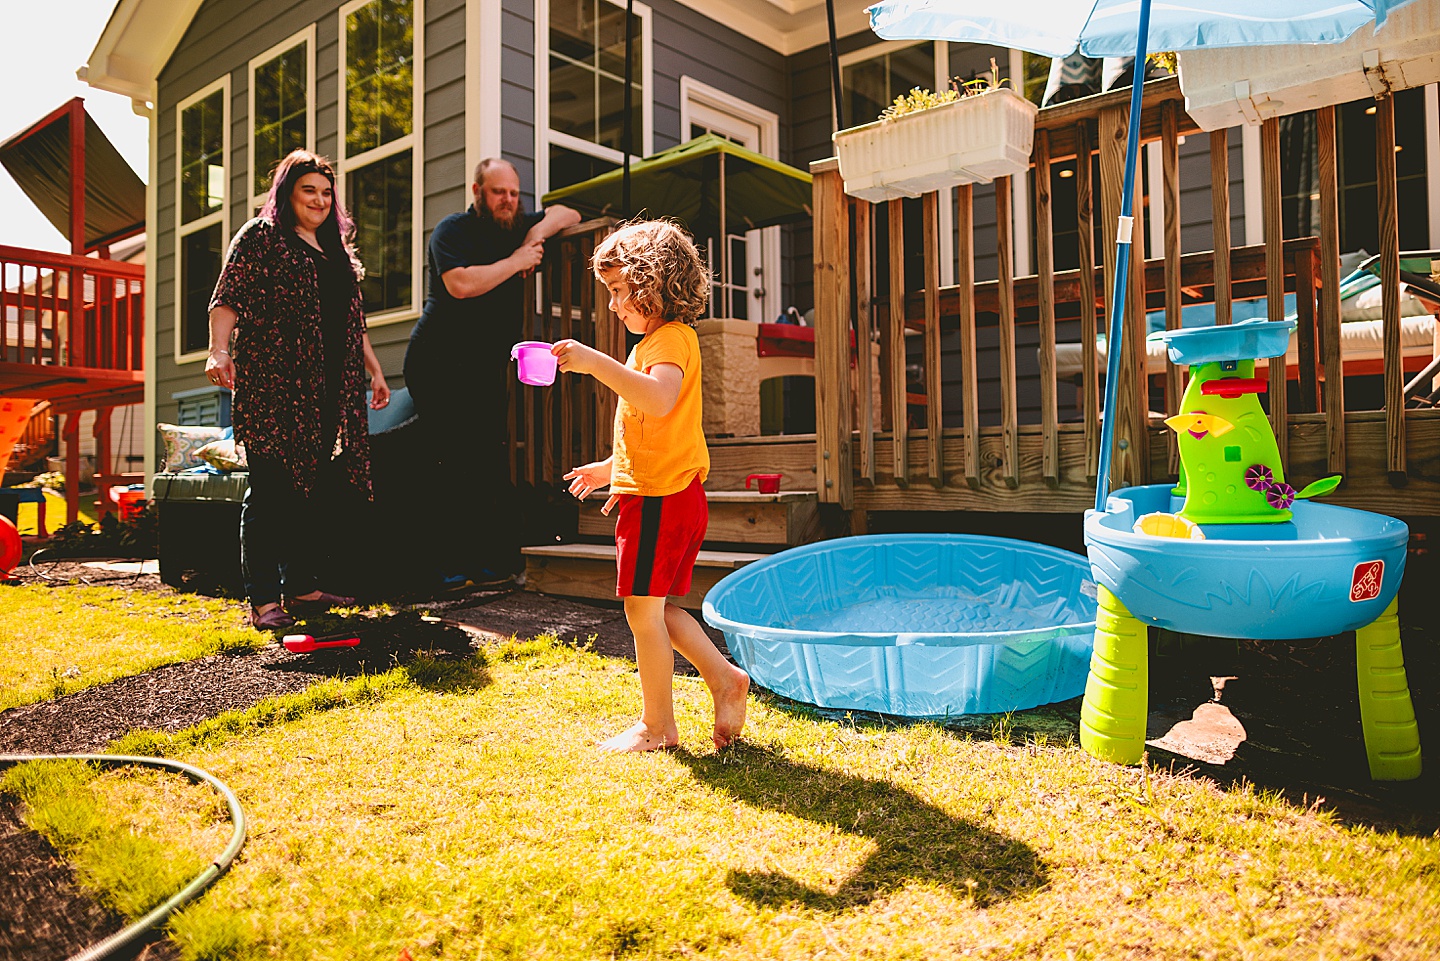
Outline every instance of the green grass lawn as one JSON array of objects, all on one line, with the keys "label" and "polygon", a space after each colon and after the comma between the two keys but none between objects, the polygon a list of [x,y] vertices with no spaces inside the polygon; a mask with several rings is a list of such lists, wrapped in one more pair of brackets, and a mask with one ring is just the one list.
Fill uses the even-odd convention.
[{"label": "green grass lawn", "polygon": [[[213,771],[237,791],[250,817],[250,840],[233,870],[173,924],[172,935],[186,958],[422,959],[761,958],[1434,958],[1440,951],[1440,838],[1376,832],[1244,787],[1226,790],[1198,777],[1102,764],[1065,739],[966,736],[929,724],[881,725],[829,720],[761,695],[753,698],[745,743],[717,755],[710,746],[707,695],[698,679],[675,679],[682,749],[658,755],[607,757],[593,745],[629,722],[640,700],[634,666],[542,640],[499,646],[454,668],[420,663],[377,676],[334,682],[173,735],[135,734],[116,747],[171,755]],[[198,865],[219,851],[229,831],[213,795],[152,775],[113,773],[91,779],[31,769],[13,771],[4,786],[27,799],[27,817],[72,858],[83,881],[132,914],[172,878],[162,864]],[[120,837],[151,839],[117,862]]]},{"label": "green grass lawn", "polygon": [[0,710],[72,692],[167,664],[192,659],[226,649],[262,645],[269,639],[246,626],[244,605],[197,596],[152,593],[109,587],[70,587],[60,590],[28,585],[0,589]]}]

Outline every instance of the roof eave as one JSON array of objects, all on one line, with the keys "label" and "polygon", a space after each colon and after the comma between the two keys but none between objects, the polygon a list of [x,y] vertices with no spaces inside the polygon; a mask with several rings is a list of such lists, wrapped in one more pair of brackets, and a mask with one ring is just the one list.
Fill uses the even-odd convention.
[{"label": "roof eave", "polygon": [[203,0],[118,0],[86,63],[77,70],[77,76],[92,87],[120,94],[140,102],[150,101],[156,79],[178,45]]}]

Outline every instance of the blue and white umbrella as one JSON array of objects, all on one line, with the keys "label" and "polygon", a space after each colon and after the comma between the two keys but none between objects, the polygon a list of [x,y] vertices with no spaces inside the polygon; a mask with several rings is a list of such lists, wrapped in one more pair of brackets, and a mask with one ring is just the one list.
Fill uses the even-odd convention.
[{"label": "blue and white umbrella", "polygon": [[[1390,12],[1414,0],[1155,0],[1129,0],[1007,0],[1003,3],[981,3],[976,0],[884,0],[869,7],[872,31],[884,39],[923,39],[986,43],[1053,57],[1064,57],[1077,50],[1089,57],[1126,56],[1133,50],[1136,64],[1144,64],[1148,49],[1178,51],[1203,48],[1272,44],[1333,43],[1342,41],[1373,20],[1378,29]],[[1114,287],[1110,303],[1105,411],[1113,408],[1118,373],[1130,252],[1130,232],[1141,101],[1141,84],[1133,85]],[[1107,416],[1103,422],[1095,508],[1103,512],[1109,491],[1114,418]]]}]

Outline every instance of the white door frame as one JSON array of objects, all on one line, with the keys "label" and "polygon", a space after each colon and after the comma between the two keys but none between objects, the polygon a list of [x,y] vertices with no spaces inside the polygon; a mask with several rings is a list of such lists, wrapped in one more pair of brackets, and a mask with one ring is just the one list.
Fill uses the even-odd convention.
[{"label": "white door frame", "polygon": [[[755,126],[759,133],[759,142],[753,149],[764,156],[778,160],[778,115],[684,74],[680,79],[680,119],[681,141],[687,140],[693,113],[717,113]],[[778,226],[750,232],[758,237],[749,244],[753,264],[758,264],[762,271],[763,296],[758,298],[757,313],[751,315],[759,322],[772,322],[782,309],[781,296],[782,279],[780,249],[780,230]],[[752,287],[752,279],[746,278],[745,286]],[[758,244],[758,257],[753,251]]]}]

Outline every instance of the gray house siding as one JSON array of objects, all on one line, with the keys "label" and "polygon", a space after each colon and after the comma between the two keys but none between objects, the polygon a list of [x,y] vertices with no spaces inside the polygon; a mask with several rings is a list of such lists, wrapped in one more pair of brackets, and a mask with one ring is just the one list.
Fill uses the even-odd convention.
[{"label": "gray house siding", "polygon": [[[228,227],[231,234],[250,217],[248,114],[248,64],[252,58],[312,24],[316,24],[316,151],[333,158],[337,155],[339,120],[339,3],[334,0],[256,0],[245,5],[228,0],[206,0],[159,78],[158,228],[156,232],[156,416],[159,421],[174,420],[178,407],[171,394],[206,385],[201,361],[176,364],[174,354],[176,314],[175,265],[176,237],[175,222],[176,104],[228,73],[231,82]],[[423,173],[421,244],[441,218],[465,206],[467,175],[464,169],[464,0],[425,0]],[[405,321],[372,327],[369,334],[391,387],[403,386],[403,358],[412,322]],[[423,274],[415,279],[417,300],[423,299]]]}]

